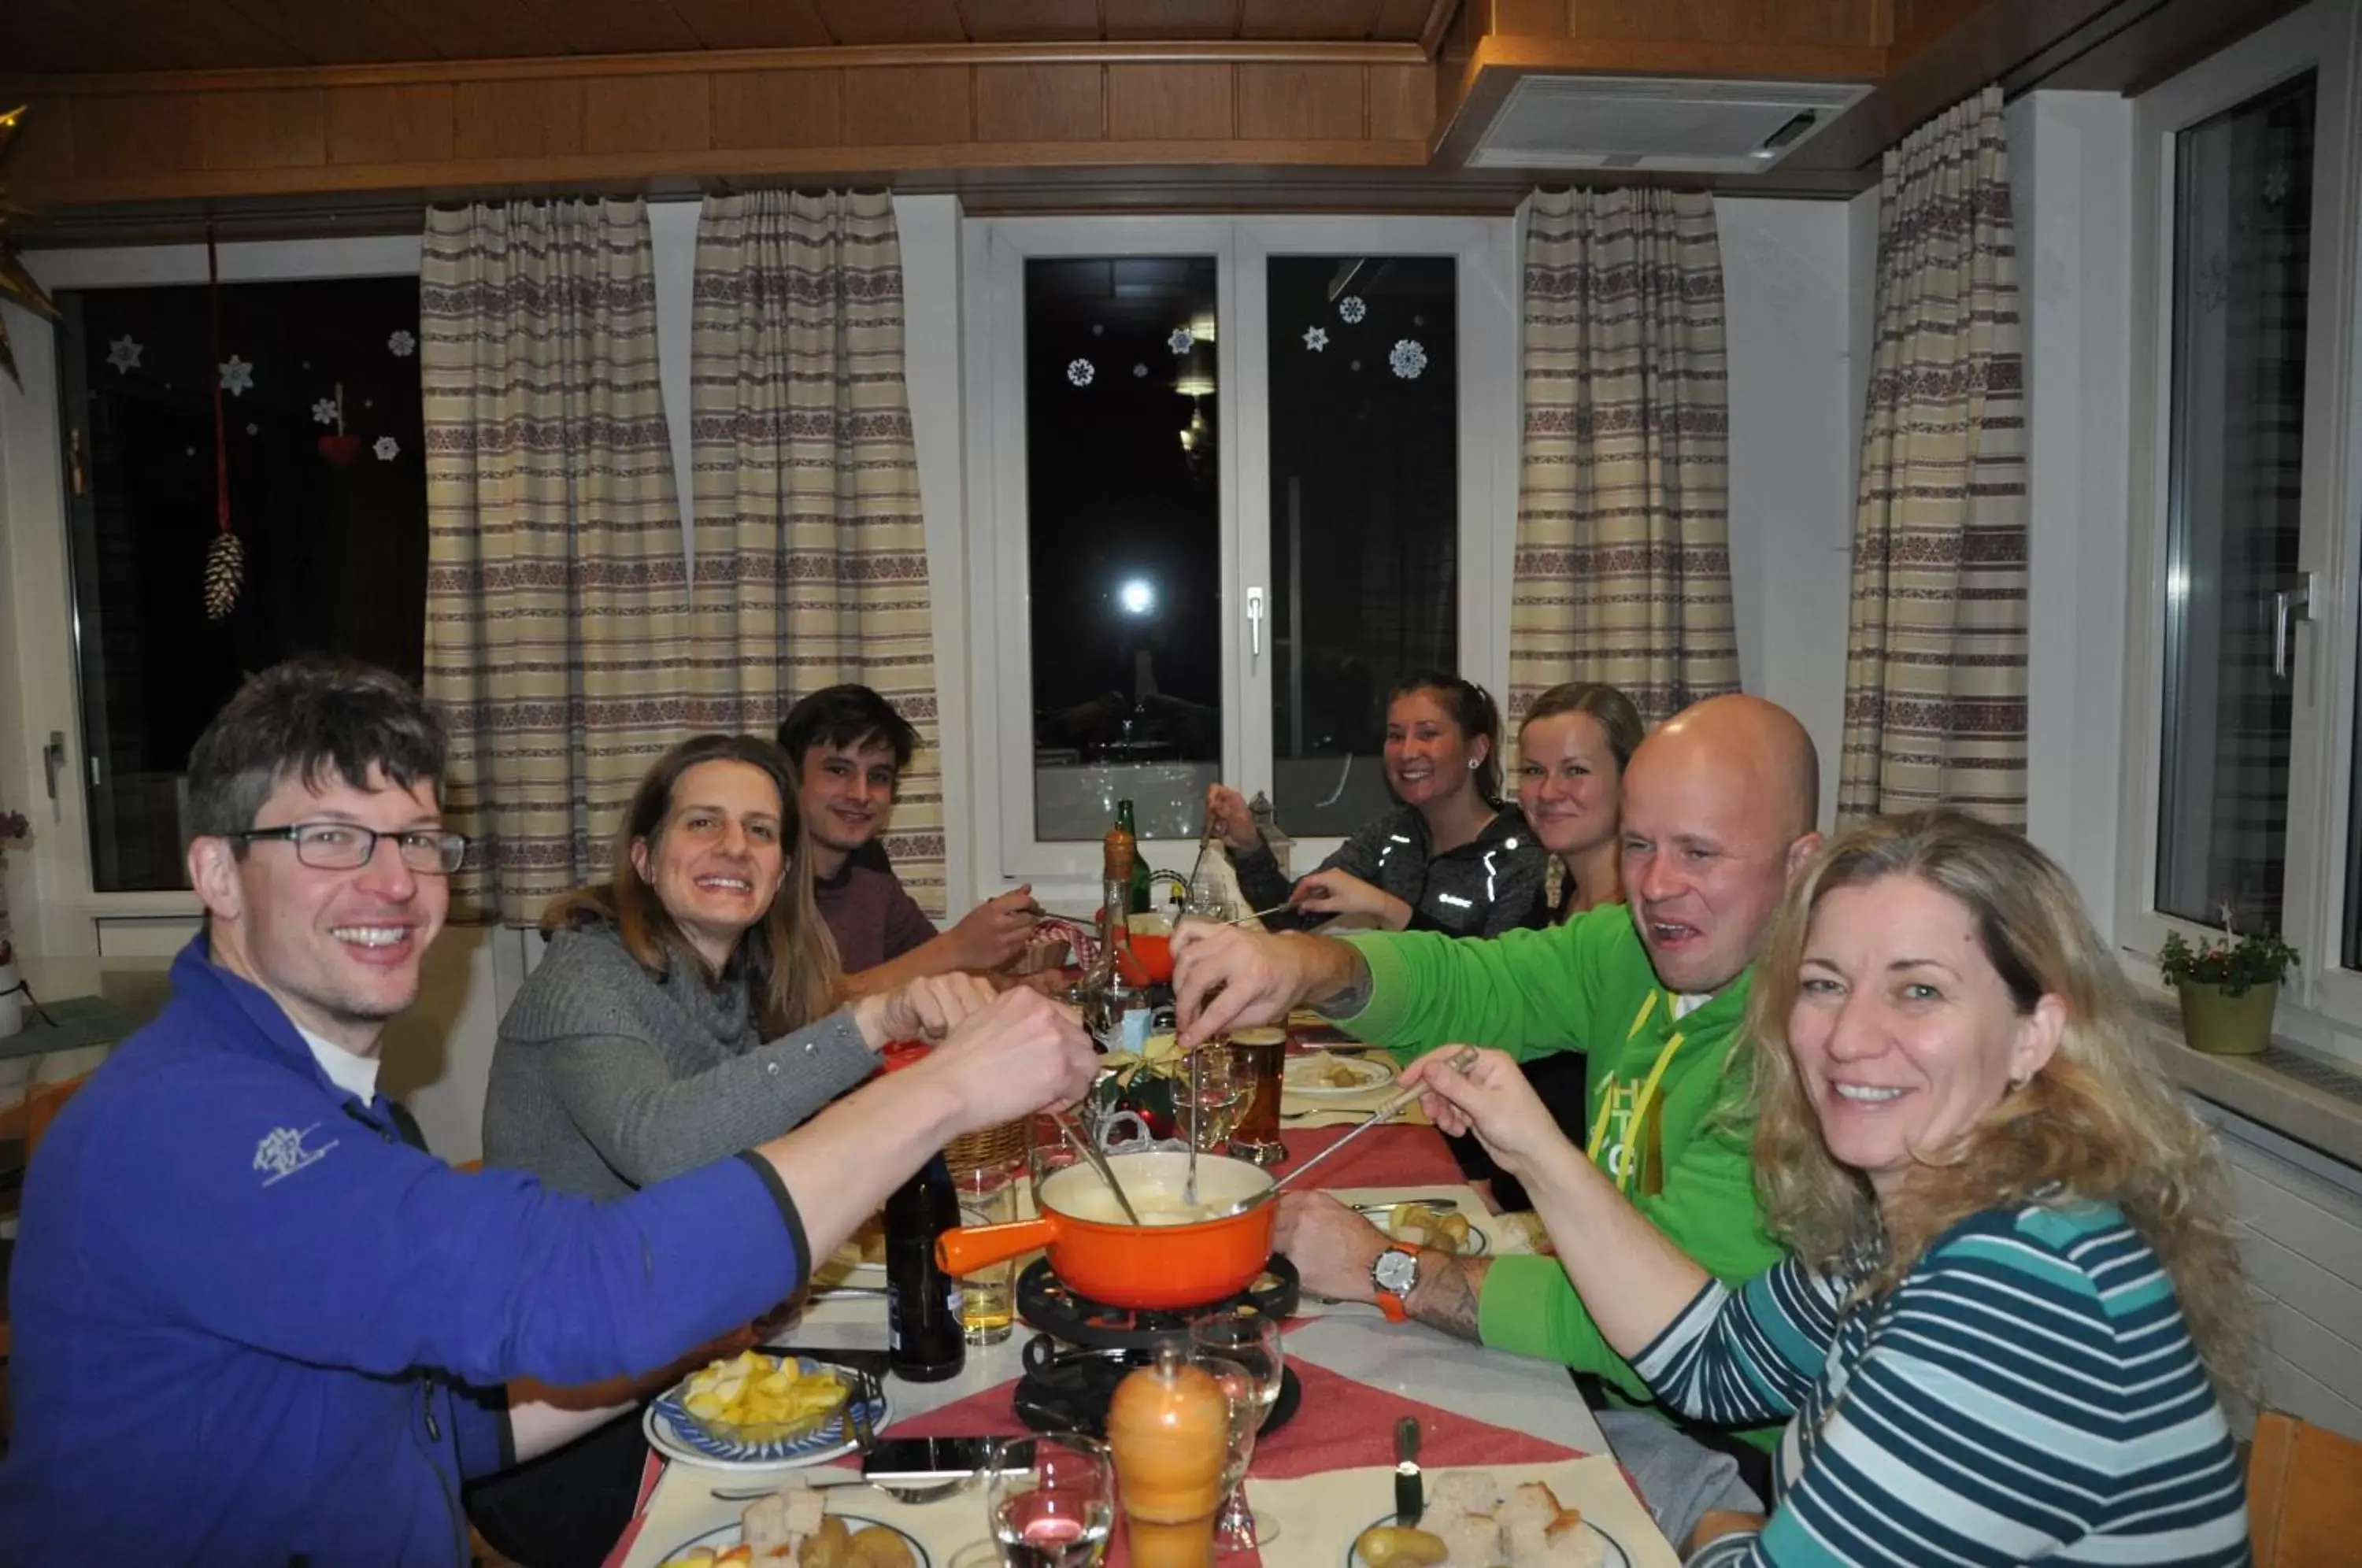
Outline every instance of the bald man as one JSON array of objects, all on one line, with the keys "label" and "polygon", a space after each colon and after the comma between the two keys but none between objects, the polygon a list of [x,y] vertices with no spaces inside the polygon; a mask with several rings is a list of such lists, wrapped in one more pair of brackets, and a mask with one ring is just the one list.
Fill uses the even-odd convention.
[{"label": "bald man", "polygon": [[[1523,1060],[1572,1049],[1588,1055],[1588,1123],[1577,1136],[1636,1208],[1709,1272],[1735,1285],[1764,1270],[1779,1254],[1762,1232],[1753,1188],[1749,1129],[1730,1123],[1744,1085],[1724,1070],[1745,1013],[1751,962],[1789,881],[1817,850],[1817,761],[1811,740],[1791,713],[1760,699],[1733,695],[1702,701],[1660,726],[1633,755],[1624,777],[1621,870],[1629,907],[1603,906],[1551,930],[1513,932],[1495,940],[1456,940],[1429,933],[1270,936],[1184,923],[1174,943],[1184,1046],[1236,1025],[1276,1021],[1304,1003],[1406,1059],[1449,1042],[1499,1045]],[[1468,1259],[1398,1246],[1370,1223],[1323,1194],[1291,1195],[1282,1204],[1276,1243],[1296,1263],[1308,1287],[1330,1297],[1364,1300],[1466,1339],[1552,1360],[1600,1378],[1611,1397],[1646,1405],[1647,1388],[1601,1336],[1554,1259],[1521,1256]],[[1776,1428],[1757,1436],[1759,1449],[1772,1447]]]}]

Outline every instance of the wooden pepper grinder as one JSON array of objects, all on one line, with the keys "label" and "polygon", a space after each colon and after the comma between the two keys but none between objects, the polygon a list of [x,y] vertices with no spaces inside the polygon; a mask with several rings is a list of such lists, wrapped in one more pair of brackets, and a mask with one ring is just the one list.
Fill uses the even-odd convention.
[{"label": "wooden pepper grinder", "polygon": [[1223,1496],[1222,1480],[1228,1456],[1230,1412],[1227,1396],[1213,1375],[1188,1362],[1178,1347],[1166,1345],[1153,1364],[1132,1371],[1118,1386],[1110,1404],[1107,1425],[1127,1521],[1131,1562],[1138,1568],[1208,1568],[1214,1561],[1214,1524]]}]

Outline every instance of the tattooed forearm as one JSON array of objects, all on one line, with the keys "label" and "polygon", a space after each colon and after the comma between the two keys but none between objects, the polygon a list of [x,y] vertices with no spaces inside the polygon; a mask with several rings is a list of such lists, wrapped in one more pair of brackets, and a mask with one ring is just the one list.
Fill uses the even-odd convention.
[{"label": "tattooed forearm", "polygon": [[1419,1282],[1405,1303],[1412,1319],[1472,1342],[1480,1340],[1479,1299],[1488,1265],[1485,1260],[1463,1260],[1447,1253],[1422,1251]]},{"label": "tattooed forearm", "polygon": [[1324,996],[1311,999],[1308,1004],[1317,1011],[1332,1018],[1344,1018],[1358,1014],[1369,1005],[1374,987],[1374,979],[1366,962],[1357,950],[1341,944],[1350,963],[1350,975],[1342,986]]}]

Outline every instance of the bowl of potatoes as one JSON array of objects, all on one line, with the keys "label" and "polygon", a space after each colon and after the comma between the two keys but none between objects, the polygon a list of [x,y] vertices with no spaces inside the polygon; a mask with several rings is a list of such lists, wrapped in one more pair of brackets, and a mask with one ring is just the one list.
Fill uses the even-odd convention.
[{"label": "bowl of potatoes", "polygon": [[841,1445],[855,1388],[840,1369],[795,1357],[775,1357],[752,1351],[713,1363],[675,1386],[655,1403],[679,1440],[711,1457],[736,1461],[792,1460],[810,1451]]}]

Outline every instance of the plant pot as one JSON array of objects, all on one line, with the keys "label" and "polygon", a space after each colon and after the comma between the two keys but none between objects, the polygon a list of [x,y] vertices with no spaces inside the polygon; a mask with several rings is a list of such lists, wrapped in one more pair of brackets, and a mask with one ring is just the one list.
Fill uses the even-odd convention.
[{"label": "plant pot", "polygon": [[2277,983],[2251,987],[2243,996],[2227,996],[2220,986],[2189,980],[2176,981],[2186,1041],[2191,1047],[2212,1054],[2246,1055],[2258,1054],[2268,1045],[2279,988]]}]

